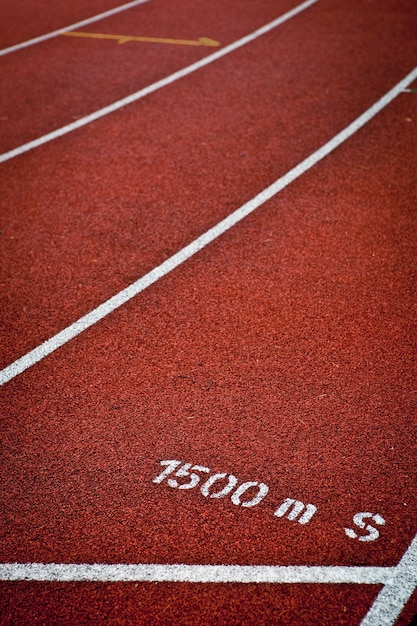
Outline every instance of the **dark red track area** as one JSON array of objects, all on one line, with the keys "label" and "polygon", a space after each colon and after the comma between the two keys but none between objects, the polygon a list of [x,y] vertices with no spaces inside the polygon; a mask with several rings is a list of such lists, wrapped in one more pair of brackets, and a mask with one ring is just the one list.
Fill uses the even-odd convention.
[{"label": "dark red track area", "polygon": [[[166,277],[3,387],[2,563],[170,563],[251,565],[396,566],[417,532],[415,384],[416,368],[416,265],[415,184],[417,93],[404,92],[347,142],[246,219]],[[1,347],[4,367],[171,256],[311,154],[375,102],[415,66],[415,3],[322,0],[258,40],[135,104],[1,165],[4,183],[0,200],[3,310],[7,339]],[[127,583],[33,583],[1,582],[2,624],[44,623],[49,624],[359,624],[379,592],[379,585]],[[213,50],[59,38],[0,59],[11,86],[2,94],[7,120],[4,151],[105,105],[208,54]],[[292,2],[188,2],[155,0],[85,30],[128,34],[134,16],[148,35],[186,38],[211,37],[226,45],[296,5]],[[269,485],[269,494],[258,506],[245,509],[225,499],[204,498],[198,488],[185,491],[154,483],[163,459],[176,459]],[[355,512],[381,513],[386,521],[376,541],[365,543],[345,536]],[[317,506],[317,514],[305,526],[273,514],[287,497]],[[397,624],[407,625],[417,608],[415,592]],[[63,25],[84,17],[74,3],[62,13]],[[18,95],[10,89],[17,71],[23,78]],[[92,2],[90,14],[109,8],[107,3]],[[40,20],[32,32],[55,28]],[[60,109],[61,79],[69,83]],[[35,79],[37,66],[46,70]]]},{"label": "dark red track area", "polygon": [[[358,623],[376,594],[376,588],[361,589],[351,586],[341,586],[304,585],[295,591],[292,585],[249,585],[199,586],[197,590],[195,585],[166,583],[109,585],[51,584],[47,585],[20,583],[15,583],[8,588],[4,596],[9,613],[14,615],[13,623],[37,623],[82,624],[97,623],[163,625],[168,624],[183,624],[189,626],[197,624],[230,624],[234,626],[258,624],[307,624],[317,626],[345,625]],[[9,592],[14,596],[10,601]]]}]

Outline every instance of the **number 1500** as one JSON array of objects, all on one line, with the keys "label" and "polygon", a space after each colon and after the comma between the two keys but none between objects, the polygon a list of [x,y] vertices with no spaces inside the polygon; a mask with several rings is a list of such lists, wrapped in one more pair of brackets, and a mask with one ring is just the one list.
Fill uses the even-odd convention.
[{"label": "number 1500", "polygon": [[[213,474],[208,478],[205,476],[211,472],[210,468],[189,463],[181,465],[182,461],[174,460],[165,460],[160,462],[161,466],[166,466],[165,470],[153,480],[153,483],[158,484],[162,483],[168,476],[173,474],[173,477],[167,479],[167,484],[172,488],[177,488],[183,490],[187,490],[192,489],[199,485],[202,479],[206,479],[200,487],[200,492],[205,497],[220,499],[231,494],[231,500],[234,505],[245,507],[253,507],[260,503],[270,490],[266,484],[253,481],[245,482],[238,486],[238,480],[233,474],[219,473]],[[257,488],[257,493],[251,499],[242,499],[247,490]],[[176,479],[188,479],[188,481],[180,482]]]}]

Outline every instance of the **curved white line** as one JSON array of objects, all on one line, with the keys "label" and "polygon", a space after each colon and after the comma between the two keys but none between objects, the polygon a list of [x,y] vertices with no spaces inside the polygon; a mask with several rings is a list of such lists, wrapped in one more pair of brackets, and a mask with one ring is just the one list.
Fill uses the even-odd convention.
[{"label": "curved white line", "polygon": [[0,50],[0,56],[3,56],[19,50],[45,41],[59,36],[61,33],[79,28],[94,22],[101,20],[149,1],[150,0],[134,0],[126,4],[121,5],[92,17],[75,23],[65,27],[25,41]]},{"label": "curved white line", "polygon": [[360,129],[393,100],[403,89],[417,78],[417,67],[366,111],[349,125],[316,151],[249,201],[164,262],[81,318],[11,364],[0,371],[0,385],[4,384],[53,352],[137,295],[149,286],[179,266],[278,193],[288,185],[307,171],[339,146]]},{"label": "curved white line", "polygon": [[156,91],[194,72],[262,36],[309,7],[319,0],[307,0],[293,9],[248,35],[188,66],[138,91],[88,115],[43,136],[0,155],[0,163],[13,158],[69,133],[120,109],[125,106],[131,104]]}]

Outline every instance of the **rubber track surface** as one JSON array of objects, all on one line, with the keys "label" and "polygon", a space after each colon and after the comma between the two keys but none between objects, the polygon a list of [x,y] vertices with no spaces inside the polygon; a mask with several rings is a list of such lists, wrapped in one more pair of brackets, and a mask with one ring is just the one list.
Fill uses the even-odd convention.
[{"label": "rubber track surface", "polygon": [[[417,532],[415,383],[416,369],[416,266],[415,185],[417,93],[405,92],[337,150],[208,247],[147,290],[2,388],[2,492],[1,561],[24,563],[162,563],[261,565],[396,566]],[[306,11],[254,42],[146,98],[69,135],[2,164],[1,223],[2,367],[6,366],[174,254],[308,156],[369,107],[415,67],[416,5],[411,1],[320,0]],[[380,589],[379,585],[127,583],[50,583],[1,582],[1,624],[360,624]],[[3,152],[100,108],[211,53],[212,49],[59,37],[0,59],[4,84],[0,103]],[[294,2],[154,0],[84,30],[193,39],[206,35],[226,45],[296,6]],[[168,458],[269,485],[269,495],[254,508],[235,507],[229,498],[204,498],[198,488],[184,491],[153,482]],[[57,3],[51,16],[39,2],[0,9],[5,22],[4,47],[112,7],[108,1]],[[384,516],[377,541],[363,542],[345,535],[355,513],[367,511]],[[273,514],[287,497],[315,505],[317,512],[306,525]],[[408,625],[417,608],[415,592],[396,624]]]}]

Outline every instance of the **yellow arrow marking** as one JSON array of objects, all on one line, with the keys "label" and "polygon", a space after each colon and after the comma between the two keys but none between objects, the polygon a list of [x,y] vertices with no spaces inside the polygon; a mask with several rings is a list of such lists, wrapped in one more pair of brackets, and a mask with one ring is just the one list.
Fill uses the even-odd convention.
[{"label": "yellow arrow marking", "polygon": [[61,32],[61,35],[67,36],[78,37],[116,40],[120,44],[128,43],[133,41],[138,42],[146,42],[166,44],[173,44],[195,46],[201,46],[216,47],[221,46],[219,42],[206,37],[201,37],[197,40],[191,40],[169,39],[165,38],[143,37],[118,35],[91,33],[73,31]]}]

